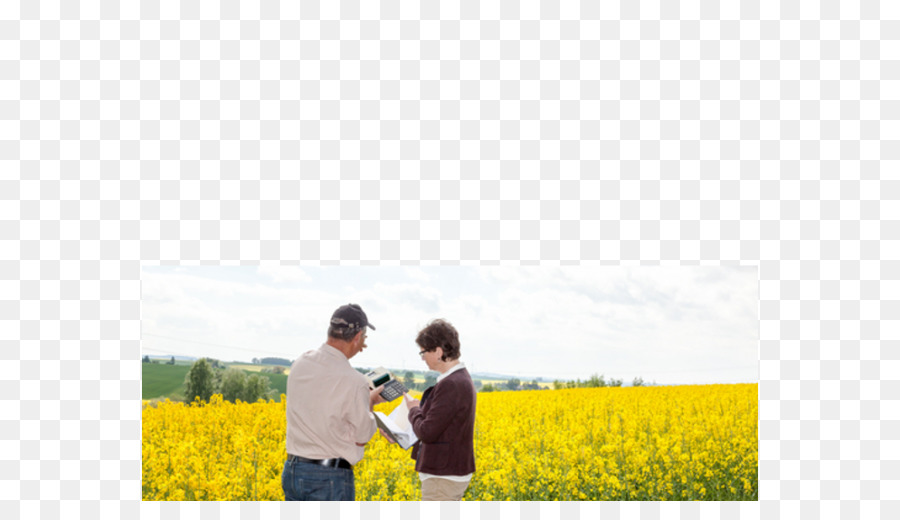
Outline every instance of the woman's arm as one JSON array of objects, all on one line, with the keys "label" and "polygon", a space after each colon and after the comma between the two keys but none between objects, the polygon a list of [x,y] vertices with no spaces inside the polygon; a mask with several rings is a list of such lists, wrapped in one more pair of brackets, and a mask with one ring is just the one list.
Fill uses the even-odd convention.
[{"label": "woman's arm", "polygon": [[416,435],[422,442],[429,443],[437,441],[441,435],[455,419],[459,411],[458,400],[454,398],[456,394],[456,388],[449,380],[446,385],[435,386],[425,406],[415,406],[410,410],[408,418]]}]

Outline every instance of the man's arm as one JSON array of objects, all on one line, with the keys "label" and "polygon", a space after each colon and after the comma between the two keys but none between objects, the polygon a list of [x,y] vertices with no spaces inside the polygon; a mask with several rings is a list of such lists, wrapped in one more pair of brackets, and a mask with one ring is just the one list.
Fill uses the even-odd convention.
[{"label": "man's arm", "polygon": [[[382,397],[381,397],[379,389],[372,389],[369,394],[369,411],[372,412],[374,411],[374,406],[384,402],[388,402]],[[356,446],[365,446],[366,442],[361,443],[356,441]],[[382,433],[383,437],[385,435]]]},{"label": "man's arm", "polygon": [[373,436],[377,428],[375,420],[372,414],[373,398],[369,391],[367,382],[355,387],[352,408],[349,416],[347,417],[350,421],[354,434],[354,441],[357,446],[364,446]]}]

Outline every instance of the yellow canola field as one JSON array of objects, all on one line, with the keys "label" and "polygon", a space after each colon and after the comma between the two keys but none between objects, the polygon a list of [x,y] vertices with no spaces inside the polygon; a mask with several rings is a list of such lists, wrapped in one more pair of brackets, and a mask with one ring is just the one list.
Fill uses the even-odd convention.
[{"label": "yellow canola field", "polygon": [[[666,387],[604,388],[508,392],[478,394],[476,429],[476,471],[464,500],[758,500],[758,384]],[[283,500],[280,477],[284,461],[285,415],[284,401],[231,404],[214,395],[211,404],[158,403],[144,406],[142,414],[142,498],[146,500]],[[366,448],[365,458],[354,467],[357,500],[420,500],[420,484],[408,451],[387,443],[377,432]],[[376,409],[389,413],[398,402],[379,405]]]}]

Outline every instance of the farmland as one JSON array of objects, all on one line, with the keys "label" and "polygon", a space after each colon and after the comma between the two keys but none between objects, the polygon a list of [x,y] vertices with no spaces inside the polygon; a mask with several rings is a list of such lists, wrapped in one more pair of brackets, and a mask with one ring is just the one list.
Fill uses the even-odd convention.
[{"label": "farmland", "polygon": [[172,398],[179,399],[183,399],[184,391],[183,387],[185,377],[191,367],[187,365],[172,365],[149,363],[142,363],[142,399],[149,399],[166,396]]},{"label": "farmland", "polygon": [[[184,400],[184,379],[190,368],[190,363],[172,365],[151,363],[142,363],[142,400],[159,399]],[[258,371],[259,369],[272,367],[256,365],[234,365],[235,368],[241,369],[250,374],[254,373],[267,378],[270,382],[270,386],[275,392],[275,396],[286,392],[286,386],[287,376],[283,374],[275,374]],[[252,370],[245,367],[260,367],[256,370]],[[287,373],[289,367],[284,367]]]},{"label": "farmland", "polygon": [[[758,384],[665,387],[594,388],[478,394],[475,440],[476,471],[464,500],[758,500]],[[279,476],[284,463],[285,401],[231,404],[214,395],[212,404],[198,406],[164,402],[154,406],[145,406],[142,413],[142,498],[146,500],[283,500]],[[409,453],[375,435],[367,446],[365,458],[354,467],[357,500],[419,500],[419,482]],[[388,414],[399,401],[379,405],[375,408]]]}]

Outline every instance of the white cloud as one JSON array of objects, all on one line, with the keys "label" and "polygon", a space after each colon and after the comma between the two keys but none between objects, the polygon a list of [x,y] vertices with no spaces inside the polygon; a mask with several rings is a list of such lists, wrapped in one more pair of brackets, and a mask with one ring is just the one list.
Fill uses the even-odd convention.
[{"label": "white cloud", "polygon": [[[278,354],[289,359],[324,342],[327,321],[334,309],[349,302],[360,303],[378,330],[370,334],[370,348],[351,362],[359,366],[385,365],[422,369],[414,340],[418,331],[434,318],[445,318],[460,330],[464,361],[480,370],[514,375],[583,378],[595,373],[629,379],[638,376],[663,382],[702,382],[725,378],[755,380],[758,360],[757,274],[755,270],[709,267],[602,267],[544,268],[357,268],[221,269],[210,272],[198,268],[144,270],[142,288],[142,327],[145,332],[265,351],[258,355],[229,350],[199,354],[235,360]],[[166,346],[199,352],[203,346],[173,343]],[[730,367],[749,367],[743,371],[720,371]]]},{"label": "white cloud", "polygon": [[414,267],[405,267],[404,271],[409,278],[418,282],[427,283],[431,282],[431,277],[420,268]]},{"label": "white cloud", "polygon": [[305,284],[312,282],[312,278],[301,268],[296,266],[285,266],[264,264],[257,268],[257,272],[264,277],[272,280],[276,282],[301,283]]}]

